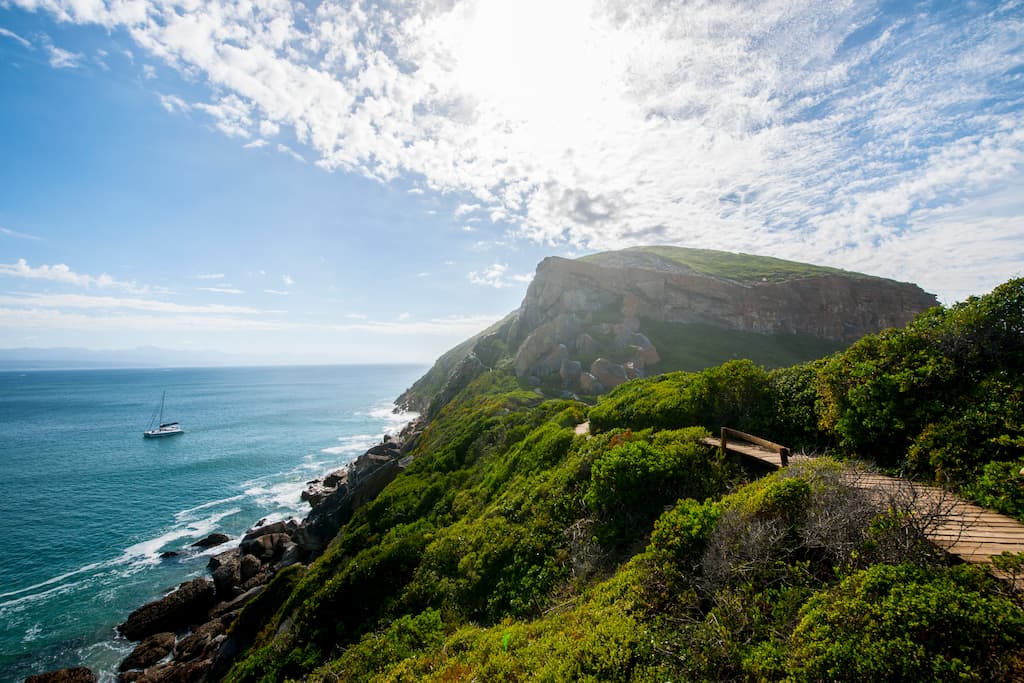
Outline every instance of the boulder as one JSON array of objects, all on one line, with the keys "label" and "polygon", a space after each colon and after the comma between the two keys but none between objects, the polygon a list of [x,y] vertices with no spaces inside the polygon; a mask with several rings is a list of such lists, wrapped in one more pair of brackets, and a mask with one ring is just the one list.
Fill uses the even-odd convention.
[{"label": "boulder", "polygon": [[173,650],[175,645],[175,634],[171,632],[162,632],[147,637],[122,661],[119,667],[119,671],[126,671],[136,669],[144,669],[157,663]]},{"label": "boulder", "polygon": [[606,389],[595,377],[594,375],[589,372],[582,372],[579,381],[580,390],[585,394],[592,395],[596,395],[604,393]]},{"label": "boulder", "polygon": [[288,533],[295,528],[294,522],[279,521],[270,524],[259,526],[249,530],[244,537],[242,542],[248,541],[266,535]]},{"label": "boulder", "polygon": [[239,577],[241,582],[247,581],[254,576],[259,573],[262,565],[258,558],[252,555],[242,555],[240,560],[239,571]]},{"label": "boulder", "polygon": [[243,555],[251,555],[265,563],[281,556],[286,549],[286,545],[292,545],[291,537],[286,533],[269,533],[252,538],[246,537],[238,547]]},{"label": "boulder", "polygon": [[191,544],[192,547],[207,549],[227,542],[231,539],[228,535],[221,533],[213,533]]},{"label": "boulder", "polygon": [[582,357],[592,357],[598,353],[598,345],[595,339],[588,333],[582,333],[576,337],[575,343],[577,354]]},{"label": "boulder", "polygon": [[96,675],[89,669],[84,667],[72,667],[30,676],[25,679],[25,683],[96,683],[98,679]]},{"label": "boulder", "polygon": [[213,571],[222,565],[237,560],[240,554],[238,547],[211,557],[207,564],[207,568],[212,571]]},{"label": "boulder", "polygon": [[175,591],[160,599],[146,604],[131,613],[125,623],[118,626],[118,630],[129,640],[139,640],[160,632],[181,630],[193,624],[203,622],[209,609],[214,603],[216,591],[213,582],[204,578],[197,578],[181,584]]},{"label": "boulder", "polygon": [[204,624],[180,641],[175,648],[175,661],[182,662],[199,659],[208,659],[215,655],[215,650],[220,638],[227,630],[227,624],[221,619],[214,619]]},{"label": "boulder", "polygon": [[242,581],[240,574],[240,560],[237,555],[229,560],[220,564],[212,573],[212,579],[215,587],[217,599],[221,601],[231,600],[239,593],[235,589]]},{"label": "boulder", "polygon": [[571,388],[578,386],[580,377],[582,373],[582,367],[580,361],[564,360],[560,370],[560,375],[564,387]]},{"label": "boulder", "polygon": [[599,382],[605,387],[609,389],[613,388],[627,381],[628,377],[626,372],[623,366],[616,364],[609,360],[604,358],[598,358],[591,365],[590,372],[595,378]]}]

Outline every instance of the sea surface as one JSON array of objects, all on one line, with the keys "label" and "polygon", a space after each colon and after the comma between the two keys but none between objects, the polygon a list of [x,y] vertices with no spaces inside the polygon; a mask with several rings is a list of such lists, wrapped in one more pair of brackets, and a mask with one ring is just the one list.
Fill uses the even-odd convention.
[{"label": "sea surface", "polygon": [[[133,647],[114,631],[133,609],[166,593],[183,580],[204,574],[209,556],[230,548],[230,544],[198,553],[190,544],[214,531],[228,533],[236,542],[259,519],[302,518],[309,510],[299,497],[307,481],[350,462],[387,433],[395,433],[413,416],[392,413],[392,401],[426,369],[422,366],[364,366],[154,369],[0,372],[0,621],[0,683],[21,681],[28,675],[66,666],[88,665],[106,681],[114,681],[117,664]],[[179,420],[186,433],[161,439],[142,438],[166,390],[165,421]],[[179,551],[178,557],[160,559],[163,551]]]}]

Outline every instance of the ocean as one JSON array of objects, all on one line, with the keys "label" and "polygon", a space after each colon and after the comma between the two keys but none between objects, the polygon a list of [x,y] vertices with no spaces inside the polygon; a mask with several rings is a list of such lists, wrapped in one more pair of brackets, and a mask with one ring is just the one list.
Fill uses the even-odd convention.
[{"label": "ocean", "polygon": [[[116,681],[116,665],[133,647],[114,631],[134,608],[159,597],[187,578],[204,575],[209,556],[230,548],[230,544],[197,553],[190,544],[216,530],[230,535],[235,545],[244,531],[258,521],[304,516],[309,507],[299,499],[306,482],[350,462],[387,433],[395,433],[413,416],[392,413],[392,401],[426,369],[418,365],[366,366],[199,368],[0,372],[0,515],[5,527],[0,553],[0,682],[21,681],[28,675],[66,666],[87,665],[104,681]],[[186,433],[160,439],[142,438],[165,391],[164,420],[178,420]],[[179,556],[161,559],[163,551],[177,551]]]}]

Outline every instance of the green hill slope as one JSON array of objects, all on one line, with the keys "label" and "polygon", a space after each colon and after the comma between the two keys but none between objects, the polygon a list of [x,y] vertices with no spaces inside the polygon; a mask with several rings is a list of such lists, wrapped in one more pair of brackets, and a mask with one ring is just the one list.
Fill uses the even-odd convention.
[{"label": "green hill slope", "polygon": [[[867,455],[884,440],[883,464],[957,481],[965,494],[982,493],[1009,510],[1016,494],[985,484],[991,468],[1024,466],[1023,390],[1024,279],[950,309],[933,309],[904,328],[871,336],[824,361],[770,371],[739,360],[698,373],[676,373],[624,383],[592,408],[575,400],[548,399],[521,387],[509,365],[479,373],[437,409],[412,453],[413,461],[381,494],[358,509],[324,554],[308,568],[283,571],[265,594],[288,597],[255,601],[237,618],[254,640],[224,677],[232,681],[524,681],[803,680],[1014,681],[1024,677],[1024,610],[1019,596],[974,567],[956,566],[924,540],[922,521],[905,509],[872,498],[840,476],[844,464],[828,457],[757,480],[701,443],[708,430],[726,423],[790,443]],[[579,435],[573,427],[589,417],[594,435]],[[960,450],[959,432],[981,450]]]}]

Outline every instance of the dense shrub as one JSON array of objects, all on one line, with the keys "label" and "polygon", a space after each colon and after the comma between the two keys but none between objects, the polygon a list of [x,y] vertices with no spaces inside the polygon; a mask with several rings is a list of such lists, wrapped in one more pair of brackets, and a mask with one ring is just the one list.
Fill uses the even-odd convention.
[{"label": "dense shrub", "polygon": [[1020,680],[1024,670],[1015,650],[1024,640],[1024,613],[1017,604],[992,593],[990,582],[979,569],[962,567],[940,570],[929,570],[912,566],[877,565],[844,579],[839,585],[810,599],[801,611],[801,621],[794,632],[788,656],[791,673],[799,680],[884,680],[889,681]]}]

